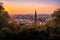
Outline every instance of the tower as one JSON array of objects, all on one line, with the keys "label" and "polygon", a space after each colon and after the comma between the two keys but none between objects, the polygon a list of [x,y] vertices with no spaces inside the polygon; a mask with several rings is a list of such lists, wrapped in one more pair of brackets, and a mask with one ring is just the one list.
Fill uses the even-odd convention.
[{"label": "tower", "polygon": [[37,13],[35,9],[34,21],[35,25],[37,25]]}]

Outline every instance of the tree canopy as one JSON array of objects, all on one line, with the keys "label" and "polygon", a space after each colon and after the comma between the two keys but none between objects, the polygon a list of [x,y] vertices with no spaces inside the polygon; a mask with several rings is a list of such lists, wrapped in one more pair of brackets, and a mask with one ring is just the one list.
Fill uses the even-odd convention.
[{"label": "tree canopy", "polygon": [[2,27],[6,27],[8,24],[8,22],[10,18],[7,11],[5,9],[1,4],[0,6],[0,29]]},{"label": "tree canopy", "polygon": [[56,12],[55,10],[51,16],[52,18],[49,22],[48,21],[46,25],[47,29],[51,32],[58,33],[60,32],[60,9],[57,9]]}]

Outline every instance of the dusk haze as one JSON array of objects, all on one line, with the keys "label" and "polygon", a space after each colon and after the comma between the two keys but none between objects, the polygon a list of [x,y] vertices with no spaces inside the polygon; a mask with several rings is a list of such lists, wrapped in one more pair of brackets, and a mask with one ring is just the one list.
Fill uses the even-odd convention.
[{"label": "dusk haze", "polygon": [[9,13],[10,14],[34,14],[34,10],[36,9],[38,14],[50,14],[55,10],[59,8],[60,8],[60,0],[0,0],[0,2],[5,3],[3,5],[5,8]]}]

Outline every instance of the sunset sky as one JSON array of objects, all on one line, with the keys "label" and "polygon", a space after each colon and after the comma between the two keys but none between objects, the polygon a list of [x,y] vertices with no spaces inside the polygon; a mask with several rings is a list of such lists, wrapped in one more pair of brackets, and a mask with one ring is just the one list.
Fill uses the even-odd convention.
[{"label": "sunset sky", "polygon": [[5,10],[6,9],[9,13],[10,14],[34,14],[34,10],[36,9],[38,14],[50,14],[55,10],[58,8],[60,8],[60,0],[0,0],[0,2],[4,3]]}]

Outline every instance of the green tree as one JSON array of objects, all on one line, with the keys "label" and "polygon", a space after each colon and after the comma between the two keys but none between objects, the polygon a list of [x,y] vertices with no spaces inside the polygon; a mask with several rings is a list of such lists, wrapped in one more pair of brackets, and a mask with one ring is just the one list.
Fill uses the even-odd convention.
[{"label": "green tree", "polygon": [[47,30],[53,33],[59,33],[60,31],[60,9],[56,9],[58,10],[54,11],[52,15],[51,14],[52,19],[46,24],[47,28]]},{"label": "green tree", "polygon": [[53,17],[60,18],[60,9],[57,9],[56,12],[55,10],[51,16]]},{"label": "green tree", "polygon": [[8,23],[10,18],[7,11],[5,11],[5,9],[1,4],[0,7],[0,28],[3,27],[7,27],[8,25]]},{"label": "green tree", "polygon": [[0,39],[2,40],[6,40],[4,39],[10,40],[12,36],[13,33],[11,29],[7,27],[5,27],[1,29],[0,32]]}]

